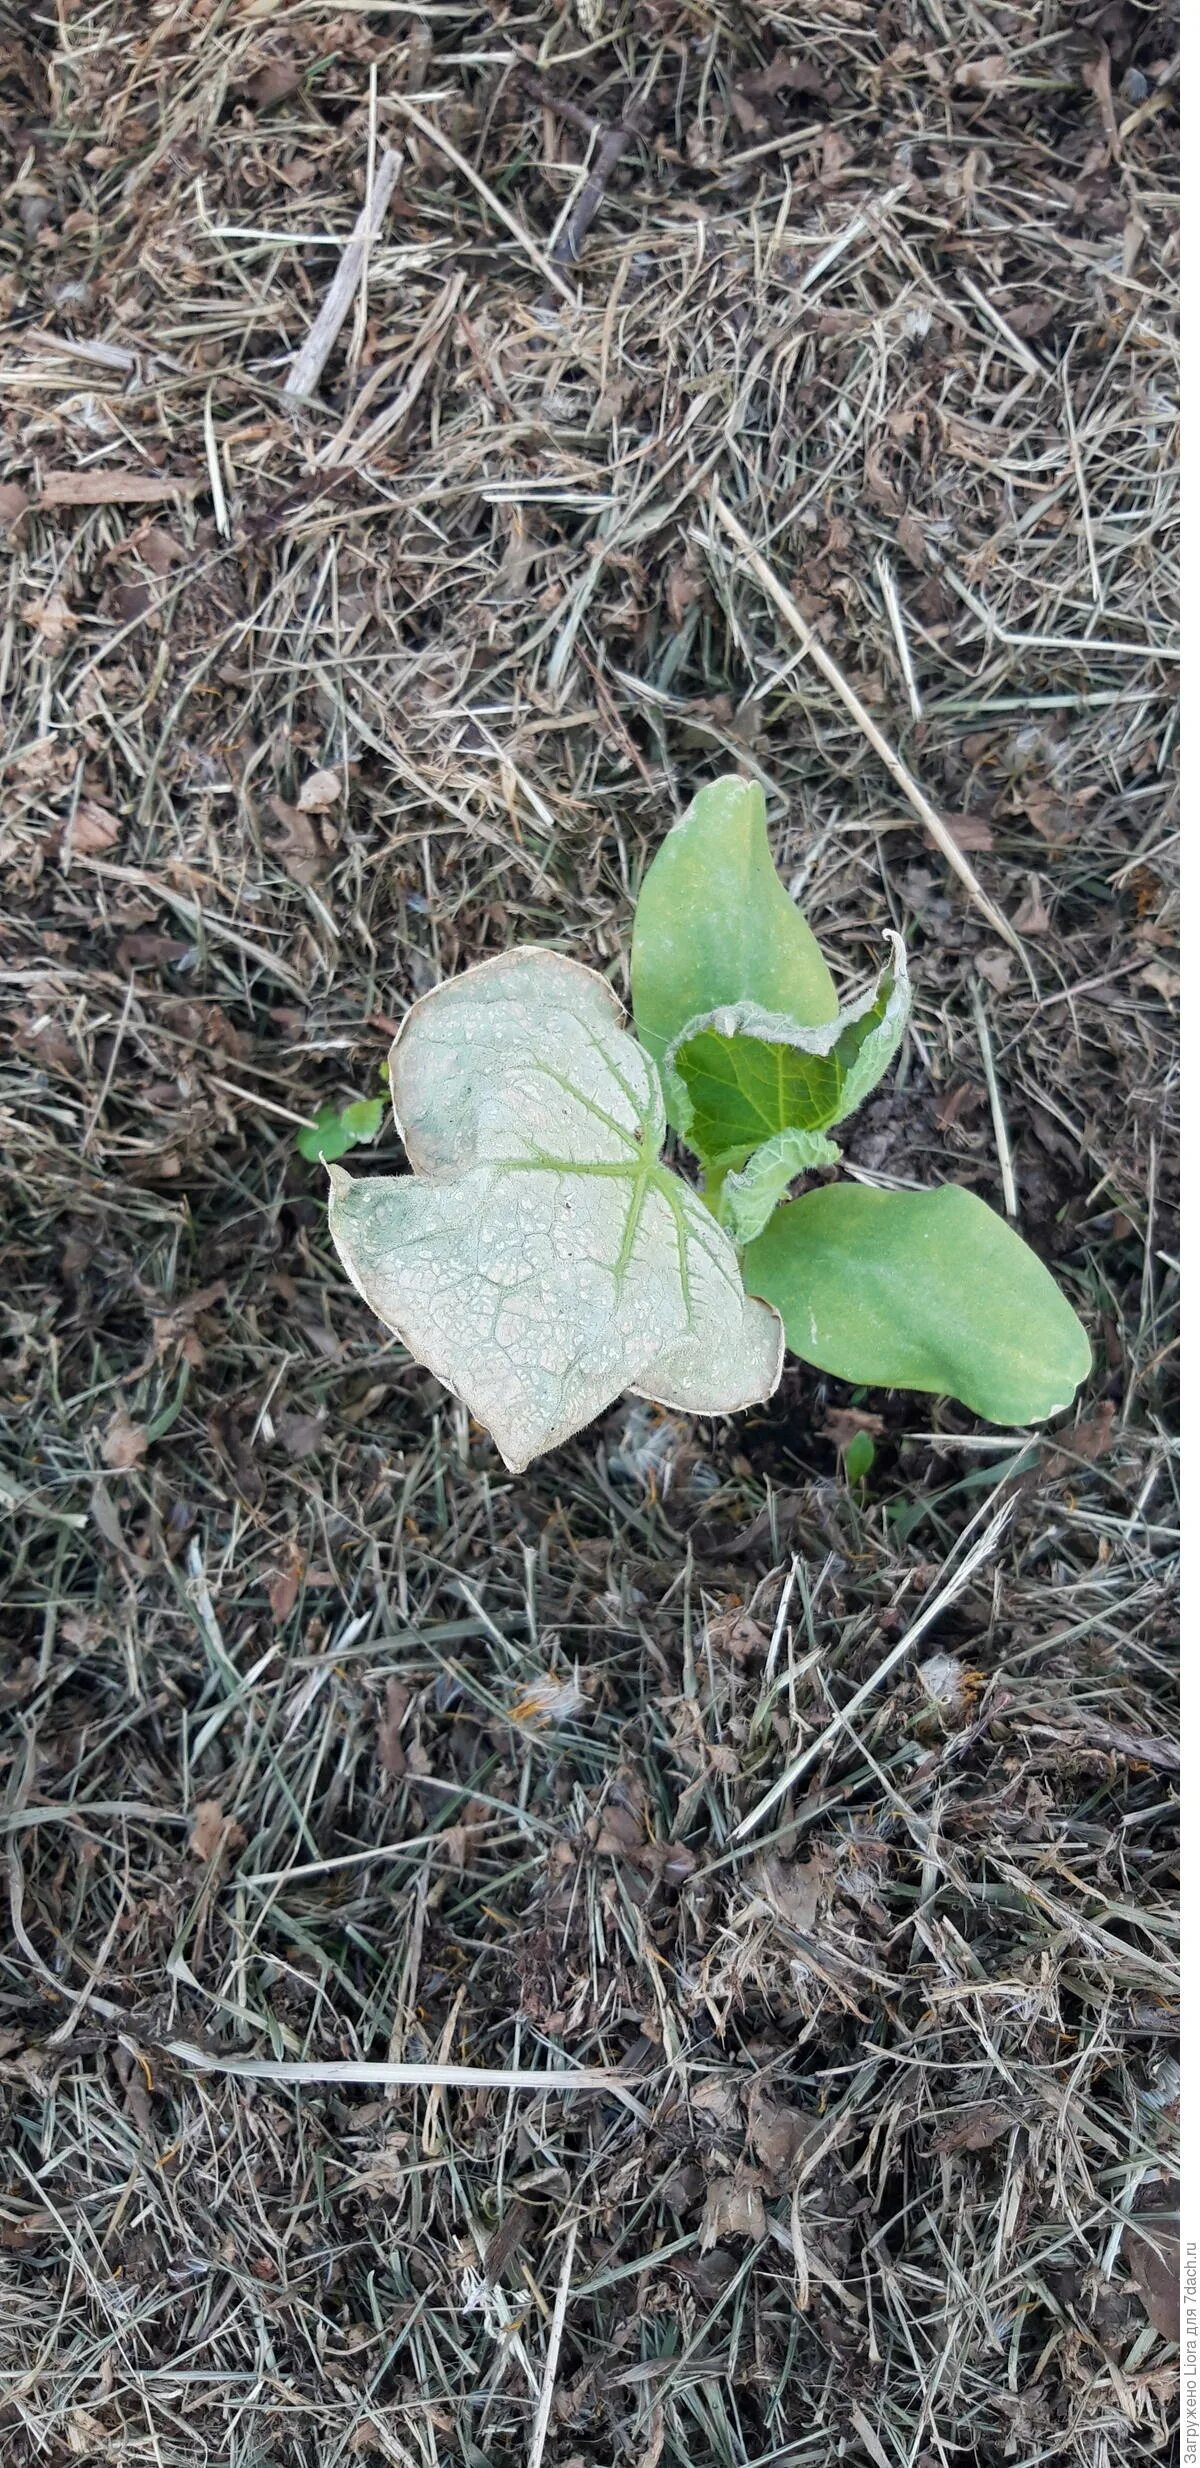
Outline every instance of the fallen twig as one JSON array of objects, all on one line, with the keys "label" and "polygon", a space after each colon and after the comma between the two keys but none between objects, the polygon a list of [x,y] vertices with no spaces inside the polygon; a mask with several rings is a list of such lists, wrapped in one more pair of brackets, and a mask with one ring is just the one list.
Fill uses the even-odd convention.
[{"label": "fallen twig", "polygon": [[647,2113],[619,2073],[602,2068],[486,2068],[435,2062],[307,2061],[247,2059],[213,2054],[183,2040],[161,2043],[164,2053],[197,2070],[279,2085],[314,2086],[337,2083],[424,2088],[451,2087],[556,2093],[580,2091],[598,2092],[618,2098],[643,2122]]},{"label": "fallen twig", "polygon": [[639,107],[635,107],[617,123],[608,123],[559,95],[537,78],[527,74],[522,82],[530,97],[598,144],[596,159],[564,221],[551,250],[551,263],[564,265],[577,262],[584,239],[604,197],[611,174],[629,144],[644,134]]},{"label": "fallen twig", "polygon": [[375,168],[370,193],[357,220],[323,304],[304,344],[294,357],[283,391],[288,398],[301,399],[313,394],[342,325],[363,280],[371,246],[381,230],[403,162],[400,153],[387,148]]},{"label": "fallen twig", "polygon": [[528,2468],[541,2468],[553,2404],[558,2364],[578,2234],[578,2221],[572,2221],[567,2232],[565,2248],[548,2340],[543,2376],[529,2456]]},{"label": "fallen twig", "polygon": [[60,470],[47,472],[43,477],[36,502],[39,512],[57,508],[165,502],[194,494],[204,483],[194,476],[177,476],[159,472],[100,467],[82,470]]},{"label": "fallen twig", "polygon": [[623,122],[606,127],[601,122],[594,125],[599,139],[595,161],[552,247],[551,262],[556,265],[576,263],[580,255],[583,241],[603,201],[611,175],[626,149],[639,133],[635,126]]}]

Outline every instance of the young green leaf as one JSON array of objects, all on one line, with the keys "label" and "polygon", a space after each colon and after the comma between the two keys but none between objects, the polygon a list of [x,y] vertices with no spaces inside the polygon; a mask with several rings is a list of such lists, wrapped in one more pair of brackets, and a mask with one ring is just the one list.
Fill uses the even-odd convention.
[{"label": "young green leaf", "polygon": [[885,1192],[845,1182],[816,1190],[780,1209],[743,1256],[747,1290],[773,1303],[783,1318],[790,1348],[804,1360],[855,1385],[904,1388],[951,1395],[988,1420],[1007,1425],[1037,1422],[1066,1408],[1090,1368],[1090,1346],[1083,1327],[1040,1261],[1006,1222],[974,1195],[955,1185],[927,1192]]},{"label": "young green leaf", "polygon": [[763,793],[758,784],[730,775],[702,790],[679,823],[668,832],[644,878],[634,919],[631,967],[633,1006],[638,1039],[657,1064],[689,1021],[720,1006],[748,1000],[804,1026],[832,1019],[838,1010],[832,979],[812,933],[775,870],[767,834]]},{"label": "young green leaf", "polygon": [[378,1136],[382,1123],[385,1101],[381,1096],[352,1102],[343,1109],[342,1120],[344,1127],[351,1132],[356,1142],[367,1143]]},{"label": "young green leaf", "polygon": [[844,1452],[844,1469],[846,1480],[853,1485],[865,1482],[874,1464],[876,1452],[874,1442],[868,1432],[860,1430],[853,1435]]},{"label": "young green leaf", "polygon": [[465,972],[416,1004],[402,1027],[390,1060],[395,1111],[413,1170],[409,1177],[357,1179],[331,1168],[330,1225],[341,1260],[366,1301],[489,1429],[513,1471],[583,1427],[625,1387],[690,1412],[725,1412],[767,1397],[777,1383],[783,1332],[773,1310],[745,1297],[734,1248],[698,1195],[659,1161],[665,1125],[658,1075],[620,1024],[620,1006],[601,977],[550,951],[520,948]]},{"label": "young green leaf", "polygon": [[903,943],[892,935],[893,957],[871,990],[826,1022],[808,1027],[747,1001],[717,1009],[687,1023],[663,1057],[662,1074],[672,1117],[686,1141],[709,1167],[741,1166],[760,1144],[784,1130],[820,1131],[846,1118],[873,1088],[897,1051],[908,1016],[910,995]]},{"label": "young green leaf", "polygon": [[381,1097],[352,1102],[343,1109],[327,1102],[319,1109],[314,1122],[297,1131],[296,1145],[298,1152],[311,1162],[333,1163],[356,1144],[369,1142],[378,1136],[384,1112],[384,1101]]},{"label": "young green leaf", "polygon": [[780,1132],[757,1149],[741,1173],[727,1175],[720,1193],[719,1218],[739,1246],[750,1244],[766,1225],[791,1181],[801,1174],[838,1163],[841,1151],[822,1133],[792,1128]]}]

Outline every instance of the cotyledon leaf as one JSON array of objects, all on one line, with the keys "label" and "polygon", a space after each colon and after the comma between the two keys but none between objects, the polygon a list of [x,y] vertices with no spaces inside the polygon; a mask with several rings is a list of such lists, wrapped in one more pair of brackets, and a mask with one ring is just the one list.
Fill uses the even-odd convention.
[{"label": "cotyledon leaf", "polygon": [[[723,1004],[751,1001],[804,1025],[833,1019],[838,1005],[830,973],[809,926],[776,871],[767,832],[764,794],[759,784],[731,774],[705,787],[662,841],[643,881],[635,912],[631,960],[632,999],[638,1039],[657,1064],[688,1021]],[[668,1095],[669,1118],[678,1126]]]},{"label": "cotyledon leaf", "polygon": [[852,1112],[876,1084],[898,1048],[909,1013],[910,993],[904,945],[892,934],[892,957],[872,989],[824,1023],[807,1026],[748,1001],[720,1007],[689,1021],[667,1049],[661,1067],[672,1121],[708,1168],[738,1167],[783,1130],[823,1132]]},{"label": "cotyledon leaf", "polygon": [[1087,1333],[1043,1264],[1009,1225],[974,1194],[953,1184],[929,1191],[882,1191],[849,1182],[814,1190],[779,1210],[744,1255],[747,1289],[773,1301],[784,1317],[789,1346],[801,1359],[856,1385],[903,1388],[955,1396],[973,1411],[999,1424],[1032,1424],[1066,1408],[1091,1366]]},{"label": "cotyledon leaf", "polygon": [[625,1388],[694,1412],[726,1412],[766,1398],[777,1384],[783,1333],[774,1309],[745,1297],[734,1248],[698,1195],[659,1161],[666,1121],[653,1065],[621,1027],[621,1007],[601,977],[554,952],[520,948],[468,971],[417,1002],[402,1026],[389,1059],[394,1107],[413,1171],[409,1177],[357,1178],[331,1167],[330,1226],[342,1263],[365,1300],[488,1429],[514,1472],[583,1427]]}]

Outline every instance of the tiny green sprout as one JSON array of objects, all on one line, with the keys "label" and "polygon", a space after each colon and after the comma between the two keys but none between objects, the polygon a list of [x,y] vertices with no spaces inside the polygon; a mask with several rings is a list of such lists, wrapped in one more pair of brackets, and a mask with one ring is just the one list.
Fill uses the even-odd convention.
[{"label": "tiny green sprout", "polygon": [[372,1142],[380,1132],[385,1106],[385,1098],[378,1097],[353,1101],[342,1109],[328,1102],[320,1108],[313,1122],[297,1131],[296,1146],[300,1154],[309,1161],[331,1163],[342,1157],[353,1145]]},{"label": "tiny green sprout", "polygon": [[[655,853],[636,904],[631,960],[634,1036],[604,978],[549,949],[523,946],[471,968],[417,1001],[402,1024],[387,1061],[393,1106],[412,1172],[351,1179],[336,1160],[379,1129],[382,1099],[322,1112],[296,1144],[330,1169],[330,1232],[349,1277],[380,1318],[489,1430],[512,1471],[579,1431],[626,1389],[679,1412],[724,1414],[767,1399],[779,1379],[785,1343],[801,1360],[858,1388],[906,1388],[951,1397],[1001,1425],[1036,1423],[1067,1408],[1091,1364],[1088,1336],[1046,1269],[1007,1222],[963,1187],[879,1189],[861,1180],[828,1180],[842,1153],[830,1135],[861,1105],[898,1052],[911,1008],[906,955],[898,936],[867,991],[843,1004],[813,933],[774,868],[761,788],[735,776],[705,788]],[[864,1481],[875,1451],[865,1432],[846,1448],[846,1479]],[[669,1132],[696,1162],[699,1188],[663,1154]]]},{"label": "tiny green sprout", "polygon": [[847,1482],[853,1485],[864,1483],[874,1464],[876,1452],[874,1442],[868,1432],[860,1430],[854,1434],[845,1450],[844,1459],[844,1471]]}]

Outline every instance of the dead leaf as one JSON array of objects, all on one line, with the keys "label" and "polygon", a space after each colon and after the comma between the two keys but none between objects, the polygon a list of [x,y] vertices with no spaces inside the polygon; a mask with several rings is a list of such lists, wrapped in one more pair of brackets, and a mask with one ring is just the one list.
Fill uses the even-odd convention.
[{"label": "dead leaf", "polygon": [[[1180,2233],[1177,2219],[1156,2217],[1147,2236],[1131,2225],[1125,2230],[1121,2248],[1149,2321],[1163,2339],[1178,2340],[1180,2328]],[[1178,2205],[1179,2187],[1174,2179],[1165,2179],[1144,2188],[1139,2206],[1156,2213],[1169,2212]]]},{"label": "dead leaf", "polygon": [[244,1846],[246,1838],[243,1828],[233,1818],[226,1818],[220,1800],[205,1798],[195,1804],[188,1844],[189,1853],[202,1863],[209,1864]]},{"label": "dead leaf", "polygon": [[849,1447],[854,1438],[864,1432],[873,1438],[884,1435],[885,1420],[879,1415],[851,1407],[830,1407],[818,1435],[843,1450]]},{"label": "dead leaf", "polygon": [[164,579],[177,562],[186,562],[187,550],[161,524],[146,522],[139,526],[124,545],[137,554],[143,562],[158,579]]},{"label": "dead leaf", "polygon": [[291,1615],[298,1597],[305,1570],[304,1554],[293,1540],[287,1545],[283,1564],[270,1579],[267,1590],[269,1606],[276,1626],[283,1627]]},{"label": "dead leaf", "polygon": [[344,795],[344,775],[332,768],[323,768],[310,773],[301,785],[296,797],[296,811],[302,814],[323,811],[339,803]]},{"label": "dead leaf", "polygon": [[886,471],[879,446],[874,444],[865,454],[864,475],[866,494],[886,513],[898,517],[904,510],[904,498]]},{"label": "dead leaf", "polygon": [[900,518],[897,528],[897,545],[912,565],[923,570],[927,563],[927,552],[924,529],[917,517],[910,511],[906,511]]},{"label": "dead leaf", "polygon": [[1112,1400],[1104,1399],[1098,1405],[1093,1415],[1080,1421],[1071,1432],[1059,1435],[1062,1444],[1048,1454],[1043,1470],[1047,1480],[1054,1480],[1070,1473],[1081,1459],[1094,1463],[1109,1453],[1112,1445],[1112,1434],[1117,1408]]},{"label": "dead leaf", "polygon": [[196,1804],[188,1847],[193,1856],[206,1862],[214,1856],[221,1844],[224,1828],[224,1813],[220,1802],[214,1799],[204,1799]]},{"label": "dead leaf", "polygon": [[198,1290],[168,1311],[151,1315],[155,1358],[161,1361],[177,1345],[181,1347],[188,1361],[196,1368],[203,1366],[204,1350],[194,1330],[194,1320],[227,1298],[228,1286],[223,1280]]},{"label": "dead leaf", "polygon": [[937,2138],[931,2147],[937,2156],[988,2148],[1010,2130],[1018,2121],[1010,2109],[998,2103],[986,2103],[964,2111]]},{"label": "dead leaf", "polygon": [[64,837],[64,847],[81,854],[95,854],[112,847],[120,836],[120,824],[117,818],[92,798],[82,798],[76,808]]},{"label": "dead leaf", "polygon": [[1016,931],[1030,937],[1040,936],[1050,931],[1052,920],[1043,900],[1039,878],[1032,874],[1029,878],[1029,890],[1013,920]]},{"label": "dead leaf", "polygon": [[332,857],[319,823],[300,809],[273,795],[270,800],[271,809],[283,828],[282,837],[271,843],[272,853],[277,856],[291,879],[301,886],[313,884],[327,869]]},{"label": "dead leaf", "polygon": [[132,1423],[124,1405],[118,1405],[105,1430],[101,1443],[101,1455],[105,1464],[112,1469],[126,1471],[138,1464],[146,1453],[149,1442],[145,1429]]},{"label": "dead leaf", "polygon": [[942,1709],[955,1713],[961,1712],[966,1699],[967,1668],[962,1658],[951,1654],[939,1653],[931,1656],[918,1666],[917,1677],[929,1697]]},{"label": "dead leaf", "polygon": [[690,2095],[692,2108],[718,2132],[734,2136],[740,2144],[742,2132],[742,2110],[737,2084],[727,2077],[714,2074],[693,2087]]},{"label": "dead leaf", "polygon": [[997,993],[1004,994],[1009,990],[1012,978],[1013,958],[1009,952],[988,952],[977,956],[975,963],[976,971],[990,984]]},{"label": "dead leaf", "polygon": [[775,2185],[791,2181],[800,2162],[825,2128],[820,2119],[793,2106],[775,2100],[762,2084],[755,2084],[748,2103],[748,2129],[750,2143],[756,2157]]},{"label": "dead leaf", "polygon": [[28,509],[29,499],[24,489],[15,483],[0,484],[0,525],[8,529],[14,528]]},{"label": "dead leaf", "polygon": [[764,2179],[761,2170],[742,2167],[732,2175],[714,2179],[708,2186],[700,2237],[700,2249],[704,2253],[725,2237],[735,2236],[759,2240],[767,2234],[763,2196]]},{"label": "dead leaf", "polygon": [[27,602],[21,612],[24,622],[39,634],[47,650],[52,653],[60,651],[77,628],[79,622],[63,595],[56,592],[43,600]]},{"label": "dead leaf", "polygon": [[65,2426],[65,2436],[67,2449],[71,2456],[95,2463],[111,2460],[117,2456],[108,2431],[97,2417],[86,2409],[77,2406],[70,2410]]},{"label": "dead leaf", "polygon": [[98,1531],[110,1547],[124,1554],[126,1546],[120,1518],[111,1495],[102,1478],[97,1477],[92,1486],[90,1498],[91,1515]]},{"label": "dead leaf", "polygon": [[943,1131],[948,1130],[979,1109],[985,1101],[985,1091],[976,1083],[964,1081],[957,1084],[944,1101],[936,1116],[937,1127]]},{"label": "dead leaf", "polygon": [[397,1779],[409,1770],[409,1760],[401,1743],[400,1734],[409,1712],[411,1700],[410,1692],[402,1680],[392,1676],[386,1683],[385,1706],[377,1727],[377,1753],[380,1766],[385,1775]]},{"label": "dead leaf", "polygon": [[1065,846],[1077,828],[1077,823],[1069,817],[1061,798],[1044,789],[1031,787],[1023,790],[1016,804],[1016,810],[1023,813],[1039,836],[1051,847]]},{"label": "dead leaf", "polygon": [[122,936],[116,946],[116,958],[119,968],[126,972],[139,968],[159,968],[176,964],[196,947],[190,942],[161,933],[145,930]]},{"label": "dead leaf", "polygon": [[994,849],[994,835],[988,822],[981,816],[964,813],[952,814],[943,817],[950,835],[961,851],[987,853]]},{"label": "dead leaf", "polygon": [[742,91],[754,97],[765,99],[781,92],[809,93],[832,100],[832,90],[822,70],[814,63],[780,51],[776,53],[764,71],[740,80]]},{"label": "dead leaf", "polygon": [[743,1610],[713,1614],[706,1623],[707,1642],[713,1650],[727,1655],[737,1663],[767,1650],[771,1633]]},{"label": "dead leaf", "polygon": [[1161,996],[1164,1001],[1173,1002],[1179,998],[1181,987],[1180,975],[1161,962],[1155,961],[1140,972],[1138,981],[1147,985]]},{"label": "dead leaf", "polygon": [[320,1412],[313,1414],[285,1411],[278,1416],[275,1423],[277,1435],[289,1458],[295,1462],[316,1453],[321,1446],[324,1434],[324,1415]]},{"label": "dead leaf", "polygon": [[595,1844],[597,1851],[612,1856],[638,1859],[645,1852],[647,1838],[642,1820],[630,1810],[616,1803],[610,1803],[604,1810]]},{"label": "dead leaf", "polygon": [[665,2418],[662,2406],[656,2402],[652,2408],[649,2423],[649,2440],[637,2464],[637,2468],[658,2468],[665,2442]]},{"label": "dead leaf", "polygon": [[69,1079],[78,1079],[81,1070],[80,1057],[60,1018],[50,1011],[20,1020],[15,1032],[17,1043],[35,1055],[39,1066],[56,1071]]},{"label": "dead leaf", "polygon": [[1069,1436],[1069,1445],[1073,1455],[1093,1462],[1108,1454],[1111,1447],[1113,1426],[1116,1416],[1116,1407],[1113,1401],[1106,1399],[1101,1401],[1093,1415],[1079,1422]]},{"label": "dead leaf", "polygon": [[682,624],[686,612],[701,596],[703,588],[702,579],[688,558],[676,562],[668,569],[665,585],[665,596],[669,620],[673,628],[678,629]]},{"label": "dead leaf", "polygon": [[818,1848],[806,1862],[786,1860],[776,1855],[768,1855],[757,1862],[752,1872],[752,1881],[759,1896],[780,1919],[803,1934],[810,1934],[813,1930],[832,1867],[829,1855]]},{"label": "dead leaf", "polygon": [[1005,84],[1009,69],[1008,56],[1003,53],[995,53],[960,65],[955,72],[953,82],[955,86],[969,92],[990,95],[999,91]]},{"label": "dead leaf", "polygon": [[241,91],[256,108],[266,108],[293,92],[299,83],[301,73],[299,65],[291,55],[286,54],[267,63],[248,80]]}]

